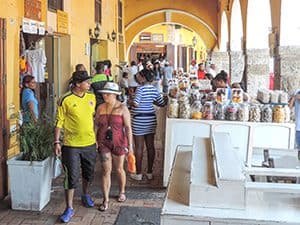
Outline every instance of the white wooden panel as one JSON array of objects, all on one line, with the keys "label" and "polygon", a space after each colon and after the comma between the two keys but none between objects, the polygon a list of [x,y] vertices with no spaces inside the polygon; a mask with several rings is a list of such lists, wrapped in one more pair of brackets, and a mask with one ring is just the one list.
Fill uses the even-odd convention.
[{"label": "white wooden panel", "polygon": [[164,165],[164,169],[163,182],[164,186],[167,186],[168,181],[171,169],[173,162],[176,149],[178,145],[192,145],[194,136],[201,137],[210,137],[210,124],[204,123],[195,122],[194,120],[172,119],[167,119],[166,132],[165,148]]},{"label": "white wooden panel", "polygon": [[282,124],[269,123],[256,123],[253,127],[253,141],[252,146],[254,147],[267,148],[294,148],[294,130],[294,126]]},{"label": "white wooden panel", "polygon": [[246,156],[249,144],[250,125],[237,123],[225,123],[223,124],[216,124],[212,126],[212,132],[224,132],[229,133],[229,134],[231,138],[231,142],[233,147],[238,150],[241,160],[246,161]]},{"label": "white wooden panel", "polygon": [[213,134],[212,134],[214,150],[217,162],[219,179],[226,180],[244,180],[244,176],[242,172],[242,168],[243,168],[241,160],[237,157],[238,153],[234,148],[233,150],[232,139],[230,133],[224,132],[213,132]]}]

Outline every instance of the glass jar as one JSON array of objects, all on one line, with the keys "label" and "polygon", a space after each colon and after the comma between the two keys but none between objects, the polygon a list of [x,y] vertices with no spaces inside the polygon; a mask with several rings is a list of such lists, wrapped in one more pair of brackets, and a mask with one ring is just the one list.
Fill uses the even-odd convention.
[{"label": "glass jar", "polygon": [[219,103],[223,103],[227,102],[228,98],[228,94],[229,90],[226,88],[217,88],[216,93],[216,101]]},{"label": "glass jar", "polygon": [[243,103],[245,104],[240,104],[240,105],[237,112],[237,120],[240,121],[244,122],[249,121],[249,104]]},{"label": "glass jar", "polygon": [[238,105],[232,102],[231,103],[227,105],[225,115],[225,119],[231,121],[236,121],[237,119],[237,117]]},{"label": "glass jar", "polygon": [[252,105],[250,106],[249,117],[249,121],[252,122],[260,122],[261,117],[261,113],[260,106],[257,104]]},{"label": "glass jar", "polygon": [[221,103],[217,103],[216,105],[215,112],[215,119],[218,120],[225,120],[225,114],[226,108],[226,104]]},{"label": "glass jar", "polygon": [[271,105],[267,104],[269,105],[265,105],[262,107],[261,114],[261,122],[266,122],[271,123],[272,121],[273,114]]},{"label": "glass jar", "polygon": [[201,119],[202,117],[202,106],[200,100],[195,100],[193,104],[191,106],[191,118],[194,119]]},{"label": "glass jar", "polygon": [[285,118],[285,122],[288,123],[290,122],[291,118],[291,113],[290,109],[288,105],[285,105],[284,108]]},{"label": "glass jar", "polygon": [[274,105],[273,112],[273,122],[278,123],[284,123],[285,121],[285,114],[284,109],[282,105],[276,105],[275,107]]},{"label": "glass jar", "polygon": [[231,98],[232,102],[237,103],[242,103],[243,101],[243,90],[240,88],[233,88],[232,91]]},{"label": "glass jar", "polygon": [[204,102],[206,103],[204,104],[202,112],[203,112],[202,117],[204,119],[208,120],[212,120],[213,118],[213,111],[214,107],[213,106],[213,102],[207,101],[208,102]]},{"label": "glass jar", "polygon": [[174,98],[169,98],[168,112],[168,117],[171,118],[178,118],[179,114],[179,107],[178,100]]},{"label": "glass jar", "polygon": [[193,104],[196,100],[200,100],[201,99],[201,95],[198,88],[194,88],[196,89],[191,89],[190,94],[190,103]]},{"label": "glass jar", "polygon": [[190,119],[191,114],[191,110],[190,105],[188,100],[183,101],[179,102],[179,117],[185,119]]}]

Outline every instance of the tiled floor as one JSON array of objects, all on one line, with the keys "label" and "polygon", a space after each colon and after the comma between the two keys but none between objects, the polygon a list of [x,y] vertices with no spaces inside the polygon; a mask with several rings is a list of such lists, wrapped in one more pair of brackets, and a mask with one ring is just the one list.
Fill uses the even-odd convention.
[{"label": "tiled floor", "polygon": [[[154,180],[150,181],[144,180],[140,182],[133,181],[128,178],[127,183],[127,200],[123,204],[116,201],[115,196],[118,191],[115,175],[112,176],[112,186],[111,197],[109,205],[109,209],[105,212],[101,212],[97,209],[102,201],[100,187],[100,176],[101,170],[99,164],[97,165],[94,184],[91,187],[91,194],[95,201],[95,208],[86,208],[81,205],[80,196],[80,190],[76,191],[74,202],[75,214],[69,225],[109,225],[114,224],[121,206],[160,207],[161,209],[165,190],[160,188],[162,183],[162,177],[154,176]],[[4,201],[0,201],[0,225],[26,225],[33,224],[46,225],[61,224],[58,218],[65,208],[64,197],[64,192],[62,186],[62,178],[60,177],[53,182],[53,190],[50,203],[40,212],[15,211],[10,209],[10,200],[8,196]]]}]

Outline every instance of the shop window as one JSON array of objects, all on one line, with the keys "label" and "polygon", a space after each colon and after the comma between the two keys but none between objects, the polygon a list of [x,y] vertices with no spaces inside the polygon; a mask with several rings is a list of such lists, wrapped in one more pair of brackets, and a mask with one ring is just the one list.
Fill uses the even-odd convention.
[{"label": "shop window", "polygon": [[122,12],[123,10],[122,1],[119,0],[118,3],[118,33],[122,34],[123,30],[122,32],[123,29],[122,28],[123,23],[122,18],[123,12]]},{"label": "shop window", "polygon": [[101,24],[102,20],[102,0],[95,0],[95,22]]},{"label": "shop window", "polygon": [[63,11],[64,0],[48,0],[48,8],[50,11],[54,11],[59,10]]}]

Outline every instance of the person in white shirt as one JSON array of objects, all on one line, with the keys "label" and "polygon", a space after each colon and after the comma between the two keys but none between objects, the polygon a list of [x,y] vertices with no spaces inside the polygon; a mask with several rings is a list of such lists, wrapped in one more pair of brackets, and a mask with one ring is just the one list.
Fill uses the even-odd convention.
[{"label": "person in white shirt", "polygon": [[208,73],[210,73],[214,78],[217,74],[217,72],[216,65],[212,63],[208,69]]},{"label": "person in white shirt", "polygon": [[196,60],[192,60],[191,63],[190,67],[189,68],[189,73],[193,75],[197,74],[198,68],[198,64],[197,66]]}]

